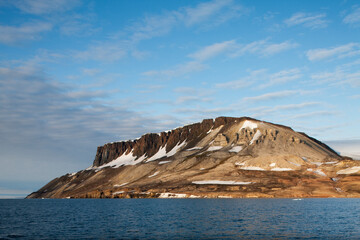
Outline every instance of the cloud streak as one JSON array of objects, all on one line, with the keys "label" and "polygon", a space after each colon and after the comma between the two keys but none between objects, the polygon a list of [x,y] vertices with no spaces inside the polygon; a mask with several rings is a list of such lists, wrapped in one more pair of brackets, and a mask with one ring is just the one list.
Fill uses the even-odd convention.
[{"label": "cloud streak", "polygon": [[332,58],[341,58],[354,56],[360,54],[360,44],[358,43],[350,43],[336,47],[326,48],[312,49],[307,51],[306,54],[307,58],[311,61],[317,61]]},{"label": "cloud streak", "polygon": [[284,21],[284,23],[289,27],[295,26],[297,25],[301,25],[308,28],[314,29],[319,28],[323,28],[327,27],[327,25],[328,21],[324,18],[326,18],[326,14],[319,14],[307,13],[299,12],[294,14],[289,18]]},{"label": "cloud streak", "polygon": [[360,7],[354,7],[353,11],[344,17],[343,22],[347,24],[356,24],[360,23]]},{"label": "cloud streak", "polygon": [[53,27],[52,24],[45,22],[35,22],[37,23],[32,23],[24,24],[18,27],[0,25],[0,42],[2,43],[9,44],[21,41],[28,40],[36,40],[40,38],[40,34],[52,30]]}]

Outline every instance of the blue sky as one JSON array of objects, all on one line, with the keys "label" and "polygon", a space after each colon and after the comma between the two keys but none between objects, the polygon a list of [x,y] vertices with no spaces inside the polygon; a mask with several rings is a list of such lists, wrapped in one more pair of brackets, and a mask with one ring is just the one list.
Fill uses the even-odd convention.
[{"label": "blue sky", "polygon": [[54,177],[88,167],[93,161],[97,146],[109,142],[136,138],[147,132],[157,132],[219,116],[247,116],[286,125],[322,140],[355,140],[360,138],[360,2],[356,1],[238,1],[232,0],[208,1],[96,1],[56,0],[52,1],[2,0],[0,4],[0,108],[0,197],[21,196],[40,187]]}]

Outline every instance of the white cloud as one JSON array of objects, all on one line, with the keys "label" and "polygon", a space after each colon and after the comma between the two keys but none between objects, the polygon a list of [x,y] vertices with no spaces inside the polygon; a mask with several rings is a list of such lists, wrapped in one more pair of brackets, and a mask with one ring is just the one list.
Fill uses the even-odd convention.
[{"label": "white cloud", "polygon": [[278,84],[281,84],[296,80],[300,78],[301,78],[302,75],[300,69],[296,68],[292,68],[294,69],[283,70],[265,77],[265,79],[269,79],[269,81],[265,83],[259,85],[259,88],[264,88]]},{"label": "white cloud", "polygon": [[286,41],[279,43],[269,43],[267,38],[263,40],[255,41],[248,44],[237,44],[236,48],[235,48],[233,54],[232,52],[230,56],[234,57],[241,56],[245,54],[257,54],[264,57],[265,56],[271,56],[278,53],[294,48],[298,47],[298,44],[290,41]]},{"label": "white cloud", "polygon": [[249,76],[244,77],[234,81],[225,82],[223,83],[219,83],[215,85],[218,88],[223,88],[238,89],[245,88],[249,86],[254,84],[254,83],[263,78],[263,77],[266,73],[267,70],[265,69],[258,69],[260,70],[255,70],[250,72]]},{"label": "white cloud", "polygon": [[199,62],[195,61],[189,61],[191,62],[187,62],[184,64],[180,64],[170,69],[164,70],[153,70],[145,72],[142,73],[142,75],[150,77],[156,76],[159,77],[166,77],[168,78],[180,76],[189,74],[190,73],[201,71],[205,69],[206,67],[205,65]]},{"label": "white cloud", "polygon": [[360,7],[356,7],[358,8],[354,8],[352,12],[344,17],[343,22],[347,24],[353,24],[360,23]]},{"label": "white cloud", "polygon": [[220,24],[230,19],[241,15],[244,10],[241,6],[234,4],[233,0],[215,0],[199,4],[195,7],[188,7],[183,9],[183,13],[181,14],[183,22],[184,20],[185,25],[190,26],[201,23],[206,22],[212,22],[216,25]]},{"label": "white cloud", "polygon": [[356,71],[356,69],[354,72],[339,68],[339,69],[336,70],[332,72],[325,72],[314,74],[311,77],[312,79],[317,81],[317,83],[328,83],[326,84],[332,83],[336,85],[344,86],[344,84],[348,84],[352,86],[353,87],[360,87],[360,71]]},{"label": "white cloud", "polygon": [[113,62],[125,57],[127,55],[128,49],[126,45],[121,43],[105,43],[97,45],[91,46],[86,50],[81,52],[76,52],[74,55],[75,58],[86,61],[91,60],[106,62]]},{"label": "white cloud", "polygon": [[261,69],[253,71],[247,76],[234,81],[225,82],[216,84],[216,87],[221,88],[225,88],[236,89],[245,88],[252,85],[254,86],[256,84],[257,88],[261,88],[260,89],[272,86],[277,84],[281,84],[285,83],[299,79],[302,75],[300,69],[296,68],[288,69],[284,70],[274,73],[270,74],[267,69]]},{"label": "white cloud", "polygon": [[200,3],[194,7],[183,7],[175,11],[166,12],[160,15],[154,15],[145,17],[128,28],[129,31],[132,32],[131,40],[136,42],[142,40],[164,35],[171,31],[174,27],[183,25],[184,26],[191,27],[195,25],[199,25],[204,23],[207,25],[219,25],[233,18],[240,16],[245,10],[244,8],[236,4],[231,0],[214,0],[212,1],[204,2]]},{"label": "white cloud", "polygon": [[26,13],[38,15],[43,14],[50,14],[56,12],[60,12],[67,11],[81,4],[79,0],[53,0],[49,1],[43,0],[11,0],[13,1],[9,2],[17,8]]},{"label": "white cloud", "polygon": [[180,104],[192,102],[198,103],[201,102],[211,102],[212,100],[211,98],[202,96],[196,96],[193,95],[189,96],[181,96],[177,98],[176,103],[176,104]]},{"label": "white cloud", "polygon": [[235,41],[233,40],[229,41],[225,41],[220,43],[216,43],[205,47],[198,51],[194,53],[189,55],[190,57],[195,59],[198,61],[204,61],[216,56],[224,52],[228,51],[234,47]]},{"label": "white cloud", "polygon": [[262,51],[263,55],[267,56],[276,54],[296,47],[299,45],[297,43],[293,43],[289,41],[286,41],[281,43],[275,44],[270,44],[265,47]]},{"label": "white cloud", "polygon": [[30,23],[19,26],[20,27],[8,26],[0,25],[0,42],[8,44],[24,40],[34,40],[39,38],[39,34],[45,32],[50,31],[52,28],[52,24],[44,22],[37,22],[35,23]]},{"label": "white cloud", "polygon": [[327,27],[327,25],[328,21],[324,18],[326,18],[326,14],[319,14],[307,13],[300,12],[293,14],[290,18],[285,20],[284,23],[288,26],[302,25],[302,26],[314,29],[317,28],[322,28]]},{"label": "white cloud", "polygon": [[298,93],[298,91],[292,90],[285,90],[283,91],[273,92],[264,94],[262,95],[251,97],[247,97],[243,98],[243,101],[248,102],[256,102],[272,100],[284,98],[291,96],[297,93]]},{"label": "white cloud", "polygon": [[90,76],[94,76],[100,72],[102,71],[100,69],[92,68],[85,68],[82,70],[83,74]]},{"label": "white cloud", "polygon": [[349,44],[342,45],[337,47],[327,48],[314,49],[307,51],[306,55],[310,61],[314,61],[332,58],[337,57],[337,58],[341,58],[353,56],[358,55],[360,54],[360,44],[358,43],[347,43]]}]

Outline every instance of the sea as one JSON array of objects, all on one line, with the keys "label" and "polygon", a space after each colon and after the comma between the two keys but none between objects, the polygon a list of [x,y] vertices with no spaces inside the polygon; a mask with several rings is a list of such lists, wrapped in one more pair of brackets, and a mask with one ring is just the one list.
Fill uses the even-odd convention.
[{"label": "sea", "polygon": [[360,239],[360,199],[11,199],[0,200],[0,239]]}]

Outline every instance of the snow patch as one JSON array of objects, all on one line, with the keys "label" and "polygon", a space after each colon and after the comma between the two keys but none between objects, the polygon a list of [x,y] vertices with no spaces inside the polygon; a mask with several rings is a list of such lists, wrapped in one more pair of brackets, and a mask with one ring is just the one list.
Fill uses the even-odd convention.
[{"label": "snow patch", "polygon": [[240,163],[236,162],[235,165],[238,166],[244,166],[246,164],[244,162]]},{"label": "snow patch", "polygon": [[283,168],[275,167],[277,168],[272,168],[271,171],[294,171],[294,169],[290,168]]},{"label": "snow patch", "polygon": [[250,142],[250,146],[251,145],[260,138],[261,134],[262,135],[260,131],[258,130],[257,130],[253,138]]},{"label": "snow patch", "polygon": [[192,148],[185,150],[187,151],[200,150],[204,147],[194,147]]},{"label": "snow patch", "polygon": [[158,164],[160,165],[172,162],[170,161],[160,161]]},{"label": "snow patch", "polygon": [[194,195],[190,195],[189,198],[200,198],[200,196]]},{"label": "snow patch", "polygon": [[203,181],[194,181],[191,183],[196,184],[202,184],[202,185],[206,184],[210,184],[227,185],[247,185],[252,183],[254,182],[245,182],[229,181],[213,180],[205,180]]},{"label": "snow patch", "polygon": [[241,151],[243,148],[242,146],[235,146],[229,150],[229,152],[233,152],[237,153]]},{"label": "snow patch", "polygon": [[123,191],[118,191],[111,194],[115,195],[124,193],[124,191]]},{"label": "snow patch", "polygon": [[338,171],[337,174],[347,174],[358,173],[356,172],[360,171],[360,166],[357,166],[353,167],[341,170]]},{"label": "snow patch", "polygon": [[149,158],[146,162],[154,161],[155,160],[165,157],[170,157],[176,154],[177,151],[186,144],[186,141],[181,142],[183,143],[178,143],[177,145],[173,147],[173,149],[167,153],[166,152],[166,144],[162,147],[160,147],[160,148],[156,154]]},{"label": "snow patch", "polygon": [[232,198],[232,196],[218,196],[218,198]]},{"label": "snow patch", "polygon": [[121,187],[128,184],[128,182],[120,184],[115,184],[114,187]]},{"label": "snow patch", "polygon": [[156,171],[155,173],[147,177],[149,177],[150,178],[155,176],[159,174],[159,171]]},{"label": "snow patch", "polygon": [[159,197],[160,198],[186,198],[186,194],[170,193],[161,193]]},{"label": "snow patch", "polygon": [[259,167],[253,166],[247,166],[240,168],[243,170],[248,170],[261,171],[265,171],[265,169]]},{"label": "snow patch", "polygon": [[258,128],[258,125],[255,123],[251,121],[247,120],[243,123],[243,124],[239,131],[244,128],[254,129]]},{"label": "snow patch", "polygon": [[273,167],[277,166],[276,165],[276,163],[272,163],[268,166]]},{"label": "snow patch", "polygon": [[214,151],[219,150],[223,148],[222,146],[212,146],[208,148],[207,151]]},{"label": "snow patch", "polygon": [[315,172],[313,173],[323,176],[328,176],[321,170],[315,170],[310,168],[308,169],[307,170],[307,171],[311,172]]},{"label": "snow patch", "polygon": [[108,163],[98,167],[93,167],[98,171],[103,168],[108,167],[117,168],[121,166],[131,165],[135,165],[142,162],[146,157],[145,158],[145,154],[142,156],[138,158],[135,156],[133,156],[133,148],[131,152],[127,154],[123,153],[122,155]]},{"label": "snow patch", "polygon": [[327,162],[323,163],[329,165],[339,163],[337,161],[333,161],[331,162]]}]

